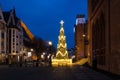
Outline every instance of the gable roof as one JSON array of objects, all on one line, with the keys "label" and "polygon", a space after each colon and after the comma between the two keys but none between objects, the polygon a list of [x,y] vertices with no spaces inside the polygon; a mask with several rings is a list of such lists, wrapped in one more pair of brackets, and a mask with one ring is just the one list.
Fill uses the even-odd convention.
[{"label": "gable roof", "polygon": [[[15,24],[16,25],[17,25],[19,18],[16,16],[15,9],[13,9],[9,11],[4,11],[3,14],[4,18],[6,23],[8,23],[9,19],[13,17]],[[10,24],[14,24],[11,22],[10,22]],[[13,20],[9,20],[11,21]]]},{"label": "gable roof", "polygon": [[1,7],[0,8],[0,21],[4,23],[5,23],[4,16],[3,18],[3,13]]},{"label": "gable roof", "polygon": [[4,19],[7,24],[10,14],[10,12],[3,12]]}]

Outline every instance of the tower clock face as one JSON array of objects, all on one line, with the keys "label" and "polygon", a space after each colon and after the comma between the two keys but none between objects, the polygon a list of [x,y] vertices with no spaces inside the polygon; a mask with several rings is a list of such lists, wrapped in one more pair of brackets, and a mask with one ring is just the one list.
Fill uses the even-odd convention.
[{"label": "tower clock face", "polygon": [[85,18],[77,18],[76,21],[76,25],[79,24],[84,24],[85,22]]}]

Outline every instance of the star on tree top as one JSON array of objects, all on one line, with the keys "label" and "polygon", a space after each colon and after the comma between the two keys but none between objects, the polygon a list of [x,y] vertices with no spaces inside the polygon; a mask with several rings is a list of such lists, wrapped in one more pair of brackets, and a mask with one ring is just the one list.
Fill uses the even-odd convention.
[{"label": "star on tree top", "polygon": [[62,19],[60,22],[61,26],[63,26],[64,22]]}]

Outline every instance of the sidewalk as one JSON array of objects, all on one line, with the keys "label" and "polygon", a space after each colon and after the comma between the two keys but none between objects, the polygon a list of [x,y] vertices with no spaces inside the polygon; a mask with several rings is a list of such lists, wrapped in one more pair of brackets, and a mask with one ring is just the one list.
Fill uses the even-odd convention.
[{"label": "sidewalk", "polygon": [[103,70],[97,69],[92,69],[94,70],[101,73],[105,74],[105,75],[110,77],[111,78],[115,80],[120,80],[120,75],[117,75]]},{"label": "sidewalk", "polygon": [[89,68],[95,71],[103,74],[109,77],[114,80],[120,80],[120,75],[114,74],[107,71],[101,70],[96,68],[96,69],[90,66],[88,66],[87,64],[85,65],[84,66]]},{"label": "sidewalk", "polygon": [[73,72],[75,77],[76,77],[76,80],[115,80],[99,72],[95,71],[94,70],[84,66],[82,66],[77,65],[73,67],[72,72]]}]

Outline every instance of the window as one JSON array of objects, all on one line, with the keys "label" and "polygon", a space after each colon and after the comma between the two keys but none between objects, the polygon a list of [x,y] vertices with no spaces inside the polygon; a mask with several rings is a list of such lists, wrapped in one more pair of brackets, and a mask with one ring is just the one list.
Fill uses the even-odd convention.
[{"label": "window", "polygon": [[15,42],[15,38],[13,38],[13,42]]},{"label": "window", "polygon": [[15,52],[13,49],[13,54]]},{"label": "window", "polygon": [[15,37],[18,38],[18,36]]},{"label": "window", "polygon": [[1,48],[3,51],[4,47],[4,42],[2,42],[1,44]]},{"label": "window", "polygon": [[15,34],[15,30],[13,30],[13,34]]},{"label": "window", "polygon": [[15,52],[18,53],[18,51]]},{"label": "window", "polygon": [[10,29],[8,33],[9,37],[8,40],[9,38],[9,53],[11,53],[11,31]]},{"label": "window", "polygon": [[18,43],[15,44],[18,45]]},{"label": "window", "polygon": [[1,36],[4,40],[4,33],[1,33]]},{"label": "window", "polygon": [[2,19],[1,15],[0,18],[1,19]]},{"label": "window", "polygon": [[15,36],[13,33],[13,38]]}]

